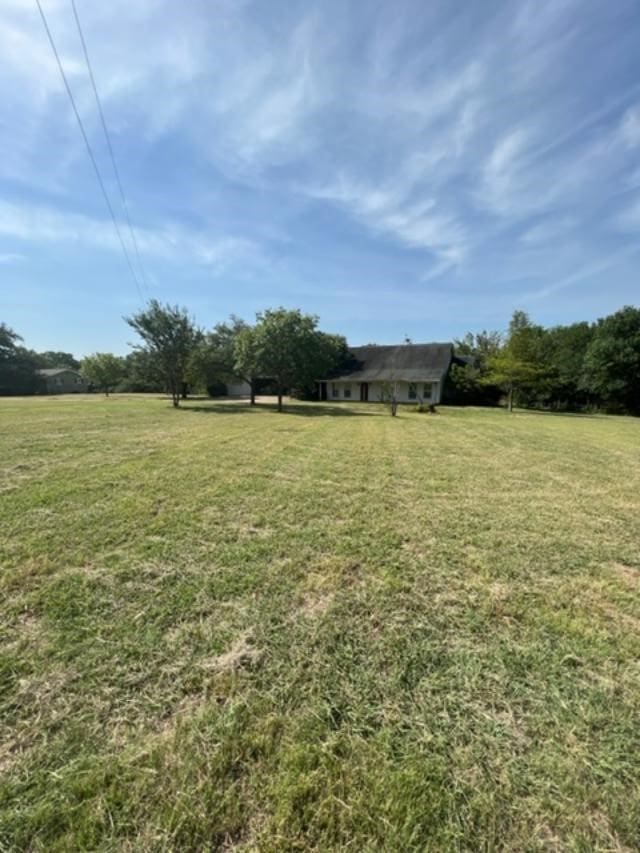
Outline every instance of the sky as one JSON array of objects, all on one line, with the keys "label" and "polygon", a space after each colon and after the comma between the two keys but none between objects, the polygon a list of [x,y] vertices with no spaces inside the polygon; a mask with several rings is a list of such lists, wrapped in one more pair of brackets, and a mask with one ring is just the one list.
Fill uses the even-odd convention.
[{"label": "sky", "polygon": [[350,343],[451,340],[470,330],[505,329],[513,309],[523,309],[543,325],[593,319],[640,300],[640,6],[636,0],[405,0],[142,0],[76,1],[132,221],[143,269],[136,262],[69,0],[41,0],[135,269],[137,284],[128,268],[44,31],[35,0],[2,0],[0,7],[0,315],[33,349],[125,353],[136,336],[123,320],[153,298],[186,306],[204,329],[234,313],[249,321],[267,307],[296,307],[319,316],[321,329],[346,335]]}]

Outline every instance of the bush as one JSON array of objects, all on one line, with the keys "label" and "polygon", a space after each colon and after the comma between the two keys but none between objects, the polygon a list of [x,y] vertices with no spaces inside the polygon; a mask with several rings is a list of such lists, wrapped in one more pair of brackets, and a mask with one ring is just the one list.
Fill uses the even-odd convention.
[{"label": "bush", "polygon": [[222,397],[227,395],[227,388],[225,384],[220,381],[214,380],[207,385],[207,392],[209,396],[213,398],[218,397]]}]

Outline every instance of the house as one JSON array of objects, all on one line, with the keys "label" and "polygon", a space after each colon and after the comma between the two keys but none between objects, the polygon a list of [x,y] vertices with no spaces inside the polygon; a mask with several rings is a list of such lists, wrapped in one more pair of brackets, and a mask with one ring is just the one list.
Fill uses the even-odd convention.
[{"label": "house", "polygon": [[77,371],[70,368],[63,367],[61,368],[47,368],[37,370],[37,374],[41,377],[43,381],[44,393],[53,394],[78,393],[86,393],[89,389],[90,383]]},{"label": "house", "polygon": [[445,380],[454,358],[453,345],[449,343],[411,344],[397,345],[371,345],[349,348],[350,359],[337,375],[328,378],[319,382],[319,396],[321,400],[352,400],[364,402],[387,400],[394,391],[397,402],[424,402],[428,404],[436,404],[441,402]]}]

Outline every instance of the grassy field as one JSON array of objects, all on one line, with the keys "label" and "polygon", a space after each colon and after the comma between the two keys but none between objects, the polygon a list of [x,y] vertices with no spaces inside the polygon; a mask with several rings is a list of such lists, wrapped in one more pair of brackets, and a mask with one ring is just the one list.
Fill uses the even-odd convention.
[{"label": "grassy field", "polygon": [[403,410],[395,420],[377,406],[344,408],[297,404],[287,413],[195,400],[177,412],[159,398],[80,398],[0,400],[0,850],[434,850],[637,850],[640,845],[640,420],[444,409],[434,416]]}]

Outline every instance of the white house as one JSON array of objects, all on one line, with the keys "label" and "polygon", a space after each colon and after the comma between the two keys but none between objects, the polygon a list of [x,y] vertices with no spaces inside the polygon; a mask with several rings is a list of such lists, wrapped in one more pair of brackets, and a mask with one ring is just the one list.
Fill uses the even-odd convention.
[{"label": "white house", "polygon": [[454,358],[452,343],[429,343],[428,344],[372,345],[350,348],[351,361],[335,376],[319,381],[319,396],[321,400],[381,401],[388,398],[393,391],[398,402],[423,402],[429,404],[441,403],[444,382]]}]

